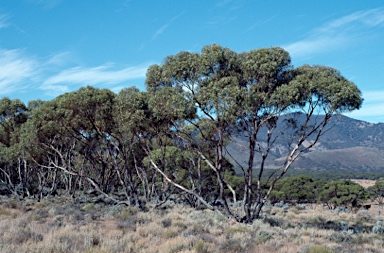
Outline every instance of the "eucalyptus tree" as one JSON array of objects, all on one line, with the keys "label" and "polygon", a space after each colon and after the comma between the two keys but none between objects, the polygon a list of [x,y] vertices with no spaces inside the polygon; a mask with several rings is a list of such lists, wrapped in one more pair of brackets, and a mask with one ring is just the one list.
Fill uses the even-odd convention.
[{"label": "eucalyptus tree", "polygon": [[146,93],[140,91],[134,87],[122,89],[116,96],[113,114],[116,125],[113,135],[118,144],[116,147],[117,155],[117,161],[123,169],[120,173],[118,170],[118,177],[128,200],[134,200],[137,205],[139,204],[139,197],[143,197],[147,201],[151,200],[153,189],[152,185],[154,173],[143,165],[143,160],[146,155],[140,144],[140,140],[147,137],[148,127],[150,123],[148,104],[148,97]]},{"label": "eucalyptus tree", "polygon": [[[113,138],[110,134],[114,131],[115,125],[112,114],[115,94],[108,90],[102,90],[94,88],[88,86],[77,91],[64,94],[51,101],[45,102],[32,111],[31,118],[25,126],[25,137],[29,145],[29,152],[32,158],[39,166],[42,173],[50,173],[54,175],[59,171],[62,181],[69,191],[74,190],[76,185],[81,188],[86,187],[85,183],[89,183],[97,190],[103,193],[111,192],[116,183],[116,171],[112,160]],[[51,185],[57,183],[52,181]]]},{"label": "eucalyptus tree", "polygon": [[[146,83],[148,91],[155,94],[167,87],[171,87],[183,97],[188,103],[193,105],[197,112],[194,118],[186,119],[185,120],[188,127],[177,132],[178,137],[184,141],[184,145],[188,144],[192,147],[194,151],[206,165],[210,167],[216,175],[219,191],[219,198],[223,203],[227,213],[231,214],[227,201],[224,195],[226,189],[233,193],[233,201],[236,202],[236,195],[230,184],[225,180],[224,175],[226,168],[223,166],[225,161],[225,144],[228,139],[230,128],[236,120],[236,96],[240,94],[239,78],[240,72],[239,57],[235,52],[217,45],[213,45],[204,47],[201,54],[182,52],[174,56],[168,56],[162,66],[155,65],[150,67],[148,70]],[[214,156],[202,148],[208,143],[214,151]]]},{"label": "eucalyptus tree", "polygon": [[[177,136],[183,140],[183,145],[187,145],[216,173],[216,182],[220,190],[220,197],[223,202],[226,214],[240,221],[249,222],[259,217],[262,208],[278,180],[283,176],[302,153],[314,146],[326,129],[332,115],[360,108],[362,101],[360,90],[336,70],[329,67],[317,66],[304,66],[294,69],[291,65],[288,52],[277,47],[255,50],[239,54],[218,45],[211,45],[203,48],[201,53],[182,52],[176,55],[167,57],[162,65],[153,65],[148,69],[146,83],[148,92],[154,94],[171,88],[194,106],[197,112],[194,118],[184,119],[184,128],[175,128]],[[225,169],[223,165],[224,158],[230,156],[226,149],[226,145],[233,135],[239,132],[247,137],[248,166],[243,168],[242,213],[236,213],[229,208],[228,201],[237,202],[237,193],[224,177]],[[278,138],[282,136],[287,139],[286,158],[264,184],[261,179],[266,170],[266,161]],[[207,156],[207,150],[201,149],[208,142],[214,150],[215,156]],[[225,190],[232,192],[231,200],[224,195]],[[281,123],[287,131],[275,131]],[[299,111],[304,117],[303,121],[296,119]],[[255,168],[258,168],[257,180],[253,180]],[[255,156],[260,156],[259,162],[255,164]],[[206,202],[209,208],[219,210]]]},{"label": "eucalyptus tree", "polygon": [[383,205],[384,203],[384,178],[377,180],[373,186],[368,187],[368,191],[371,195],[371,196],[379,205]]},{"label": "eucalyptus tree", "polygon": [[362,204],[368,197],[367,193],[364,188],[360,185],[354,182],[347,180],[338,180],[340,181],[335,181],[327,183],[321,188],[318,194],[318,201],[326,205],[330,209],[334,209],[338,207],[342,206],[346,208],[355,208],[361,206]]},{"label": "eucalyptus tree", "polygon": [[17,99],[12,100],[5,97],[0,100],[0,167],[0,179],[8,184],[14,193],[17,194],[16,188],[17,184],[20,193],[30,195],[27,186],[27,174],[28,168],[24,149],[20,140],[21,130],[22,125],[28,120],[28,110],[24,103]]}]

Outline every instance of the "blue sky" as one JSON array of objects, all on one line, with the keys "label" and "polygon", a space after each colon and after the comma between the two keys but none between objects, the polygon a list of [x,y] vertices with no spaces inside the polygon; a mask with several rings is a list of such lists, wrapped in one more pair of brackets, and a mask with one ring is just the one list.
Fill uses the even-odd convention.
[{"label": "blue sky", "polygon": [[116,92],[125,87],[136,86],[144,90],[145,73],[149,65],[162,63],[164,57],[183,51],[199,52],[204,45],[215,43],[239,52],[265,47],[280,46],[290,52],[295,67],[305,64],[318,64],[334,67],[361,89],[365,100],[362,109],[347,115],[354,118],[371,122],[384,122],[384,1],[340,1],[277,0],[273,1],[245,0],[183,0],[177,1],[141,0],[3,0],[0,3],[0,97],[18,98],[25,102],[36,99],[50,100],[60,94],[76,90],[82,86],[90,85],[100,88],[107,88]]}]

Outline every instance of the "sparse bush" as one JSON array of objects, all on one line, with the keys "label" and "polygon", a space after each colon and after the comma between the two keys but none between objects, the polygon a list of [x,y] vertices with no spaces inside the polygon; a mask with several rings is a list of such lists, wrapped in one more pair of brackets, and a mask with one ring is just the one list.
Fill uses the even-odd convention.
[{"label": "sparse bush", "polygon": [[187,237],[191,235],[198,236],[196,235],[200,235],[207,232],[205,228],[201,225],[200,224],[196,224],[192,226],[193,227],[182,234],[186,237]]},{"label": "sparse bush", "polygon": [[184,230],[188,228],[186,224],[182,222],[178,221],[176,222],[175,223],[174,221],[173,226],[182,229],[180,230]]},{"label": "sparse bush", "polygon": [[0,216],[8,216],[12,218],[16,218],[17,217],[17,213],[6,209],[0,209]]},{"label": "sparse bush", "polygon": [[371,216],[368,210],[359,210],[356,215],[356,219],[358,219],[360,221],[367,222],[371,220]]},{"label": "sparse bush", "polygon": [[352,243],[357,245],[370,244],[372,243],[371,237],[366,234],[359,234],[355,235],[352,239]]},{"label": "sparse bush", "polygon": [[172,225],[172,220],[168,218],[164,219],[161,221],[163,227],[166,228]]},{"label": "sparse bush", "polygon": [[134,219],[130,219],[132,220],[117,221],[116,224],[117,228],[123,230],[124,234],[127,231],[136,231],[136,224]]},{"label": "sparse bush", "polygon": [[32,233],[30,231],[26,230],[20,230],[16,232],[13,237],[13,242],[17,244],[21,244],[26,242],[27,241],[32,238]]},{"label": "sparse bush", "polygon": [[274,217],[265,217],[264,220],[265,222],[270,224],[273,227],[283,227],[284,225],[284,221],[278,218]]},{"label": "sparse bush", "polygon": [[225,234],[232,235],[236,233],[246,233],[250,231],[247,228],[243,227],[229,227],[225,232],[227,233]]},{"label": "sparse bush", "polygon": [[166,230],[163,234],[163,236],[166,240],[167,239],[171,238],[176,237],[178,236],[178,232],[176,230],[172,229],[170,229]]},{"label": "sparse bush", "polygon": [[96,208],[95,203],[89,203],[85,205],[81,208],[81,210],[86,211],[94,210]]},{"label": "sparse bush", "polygon": [[334,232],[327,238],[331,241],[338,243],[346,242],[350,242],[352,239],[351,235],[347,232],[345,231],[341,231],[343,232]]},{"label": "sparse bush", "polygon": [[310,246],[307,252],[308,253],[333,253],[335,252],[327,247],[328,246],[322,245],[312,245],[314,246]]},{"label": "sparse bush", "polygon": [[264,243],[272,238],[272,234],[271,233],[267,231],[261,230],[258,234],[256,239],[256,243],[259,244],[260,244]]},{"label": "sparse bush", "polygon": [[115,217],[121,220],[127,220],[131,218],[131,217],[136,215],[139,211],[137,208],[131,207],[129,207],[122,210],[121,211],[114,214]]},{"label": "sparse bush", "polygon": [[199,241],[195,243],[194,248],[195,252],[198,253],[206,253],[210,252],[208,250],[208,248],[204,241],[200,240]]},{"label": "sparse bush", "polygon": [[384,221],[377,221],[375,226],[373,226],[372,231],[373,233],[378,234],[384,234]]},{"label": "sparse bush", "polygon": [[169,253],[175,253],[182,252],[186,247],[185,245],[181,243],[182,244],[177,244],[170,247]]},{"label": "sparse bush", "polygon": [[8,206],[13,209],[17,209],[19,205],[18,206],[18,202],[14,200],[10,200],[8,203]]},{"label": "sparse bush", "polygon": [[236,239],[226,239],[220,246],[220,252],[240,252],[244,252],[244,248],[242,246],[240,241]]}]

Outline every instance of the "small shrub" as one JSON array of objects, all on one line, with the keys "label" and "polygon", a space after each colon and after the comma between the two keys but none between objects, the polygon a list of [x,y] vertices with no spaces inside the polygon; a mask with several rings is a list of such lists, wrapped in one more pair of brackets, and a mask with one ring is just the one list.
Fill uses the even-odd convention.
[{"label": "small shrub", "polygon": [[171,226],[172,224],[172,220],[168,218],[164,219],[161,221],[163,227],[166,228]]},{"label": "small shrub", "polygon": [[194,249],[196,253],[208,253],[208,249],[207,245],[203,242],[205,241],[200,240],[194,245]]},{"label": "small shrub", "polygon": [[86,211],[94,210],[95,208],[95,203],[89,203],[87,204],[81,208],[81,210]]},{"label": "small shrub", "polygon": [[48,204],[44,202],[38,202],[33,205],[34,209],[39,209],[44,207]]},{"label": "small shrub", "polygon": [[335,232],[330,235],[328,239],[331,241],[338,243],[345,242],[350,242],[352,239],[351,235],[346,232],[347,231],[344,231],[340,232]]},{"label": "small shrub", "polygon": [[30,216],[29,217],[29,221],[41,221],[48,217],[49,215],[48,211],[45,209],[40,209],[38,210]]},{"label": "small shrub", "polygon": [[54,242],[52,243],[55,248],[56,249],[51,252],[69,252],[84,251],[84,245],[85,245],[83,236],[79,236],[79,234],[65,233],[66,234],[61,234],[54,238]]},{"label": "small shrub", "polygon": [[373,226],[372,231],[373,233],[378,234],[384,234],[384,221],[377,221],[375,226]]},{"label": "small shrub", "polygon": [[324,245],[312,245],[314,246],[310,246],[307,252],[308,253],[333,253],[335,252]]},{"label": "small shrub", "polygon": [[236,239],[226,239],[220,246],[220,252],[244,252],[244,248],[242,246],[240,241]]},{"label": "small shrub", "polygon": [[138,213],[138,209],[137,208],[129,207],[127,208],[126,208],[119,212],[114,215],[117,218],[121,220],[127,220],[131,218],[131,217],[136,215]]},{"label": "small shrub", "polygon": [[372,243],[372,241],[367,235],[363,234],[359,234],[355,236],[352,239],[352,243],[357,245],[370,244]]},{"label": "small shrub", "polygon": [[185,249],[185,245],[183,244],[176,244],[178,245],[174,245],[170,247],[169,253],[174,253],[181,252]]},{"label": "small shrub", "polygon": [[85,247],[87,248],[91,248],[97,246],[99,246],[101,244],[101,240],[99,236],[97,235],[91,235],[86,237],[85,238]]},{"label": "small shrub", "polygon": [[196,224],[194,225],[193,225],[191,229],[183,233],[185,234],[182,234],[186,237],[190,235],[196,235],[194,236],[200,235],[207,232],[205,228],[202,225]]},{"label": "small shrub", "polygon": [[256,237],[256,242],[257,244],[261,244],[264,243],[272,238],[272,234],[266,231],[262,230],[258,233],[257,239]]},{"label": "small shrub", "polygon": [[13,218],[16,218],[17,217],[17,213],[13,212],[9,210],[4,209],[0,209],[0,216],[9,216]]},{"label": "small shrub", "polygon": [[371,220],[371,216],[368,210],[359,210],[356,215],[356,219],[360,221],[361,222],[367,222]]},{"label": "small shrub", "polygon": [[172,229],[169,229],[165,231],[163,235],[164,238],[167,239],[171,238],[176,237],[178,236],[178,232],[176,230]]},{"label": "small shrub", "polygon": [[187,225],[182,222],[178,221],[179,222],[175,222],[173,225],[173,226],[181,229],[182,230],[183,230],[187,229]]},{"label": "small shrub", "polygon": [[268,217],[264,218],[264,220],[265,222],[270,224],[273,227],[283,227],[284,225],[284,221],[280,219],[272,217]]},{"label": "small shrub", "polygon": [[244,227],[229,227],[226,231],[227,234],[231,235],[237,233],[245,233],[249,232],[248,229],[247,229]]},{"label": "small shrub", "polygon": [[8,202],[8,206],[13,209],[17,209],[18,208],[18,204],[17,201],[13,200],[11,200]]},{"label": "small shrub", "polygon": [[24,243],[30,239],[32,238],[32,233],[30,231],[26,230],[20,230],[16,232],[13,237],[13,240],[15,244],[20,244]]},{"label": "small shrub", "polygon": [[123,232],[128,231],[136,231],[136,224],[134,219],[130,219],[132,220],[121,221],[117,221],[116,224],[117,228],[123,230]]}]

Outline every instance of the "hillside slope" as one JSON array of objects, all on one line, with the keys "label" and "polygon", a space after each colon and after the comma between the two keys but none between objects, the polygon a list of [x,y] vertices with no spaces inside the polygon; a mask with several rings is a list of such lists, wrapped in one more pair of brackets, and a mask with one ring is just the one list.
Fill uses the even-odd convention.
[{"label": "hillside slope", "polygon": [[[329,124],[330,128],[321,138],[317,145],[312,149],[301,156],[294,164],[294,169],[305,169],[321,171],[333,171],[376,172],[384,171],[384,123],[375,124],[357,120],[344,116],[335,116]],[[227,155],[236,167],[247,166],[248,151],[247,148],[247,139],[244,133],[233,134],[232,141],[228,144],[227,149],[231,156]],[[267,168],[278,168],[284,160],[288,149],[287,141],[282,135],[275,144],[270,153],[267,163]],[[277,133],[286,131],[283,124],[284,118],[279,121],[280,125],[275,132]],[[266,134],[267,133],[262,131],[259,137],[263,146]],[[258,168],[260,160],[260,155],[254,159],[255,164],[255,168]],[[303,120],[303,115],[295,114],[298,121]]]}]

